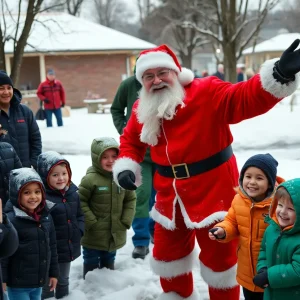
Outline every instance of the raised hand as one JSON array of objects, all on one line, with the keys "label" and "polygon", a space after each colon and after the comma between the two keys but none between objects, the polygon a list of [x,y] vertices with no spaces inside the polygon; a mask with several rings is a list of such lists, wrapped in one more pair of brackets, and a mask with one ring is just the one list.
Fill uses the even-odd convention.
[{"label": "raised hand", "polygon": [[281,75],[282,75],[286,78],[291,78],[297,73],[300,71],[300,49],[296,50],[300,42],[300,40],[296,39],[283,53],[276,67]]},{"label": "raised hand", "polygon": [[129,170],[125,170],[125,171],[120,172],[118,176],[118,181],[120,186],[126,190],[136,190],[137,188],[137,186],[135,184],[135,176],[133,172]]}]

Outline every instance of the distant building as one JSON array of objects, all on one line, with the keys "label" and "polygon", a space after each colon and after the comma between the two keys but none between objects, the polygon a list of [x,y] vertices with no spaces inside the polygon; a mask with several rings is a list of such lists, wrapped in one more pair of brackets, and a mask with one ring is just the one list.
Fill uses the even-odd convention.
[{"label": "distant building", "polygon": [[260,43],[255,46],[255,48],[251,47],[244,50],[243,55],[246,67],[250,67],[257,71],[260,67],[263,62],[269,59],[280,57],[283,51],[296,39],[300,39],[300,33],[283,33],[285,34],[280,34],[270,39]]},{"label": "distant building", "polygon": [[[155,45],[140,39],[95,23],[64,13],[43,13],[38,15],[38,22],[34,23],[25,51],[21,68],[20,77],[18,86],[27,97],[24,101],[35,110],[38,101],[34,93],[40,82],[46,79],[46,70],[50,68],[55,70],[56,76],[63,84],[66,90],[67,98],[67,105],[74,107],[84,107],[83,99],[88,95],[97,95],[101,98],[107,98],[111,103],[121,80],[132,74],[137,54],[142,50],[155,47]],[[7,70],[10,74],[13,51],[13,42],[7,42],[5,48]],[[13,23],[8,25],[13,36]],[[25,15],[21,15],[21,22],[25,19]]]}]

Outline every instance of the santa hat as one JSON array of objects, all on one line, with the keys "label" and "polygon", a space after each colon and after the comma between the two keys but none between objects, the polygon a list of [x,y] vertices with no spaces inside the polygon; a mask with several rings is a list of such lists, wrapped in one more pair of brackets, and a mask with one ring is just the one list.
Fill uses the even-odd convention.
[{"label": "santa hat", "polygon": [[145,71],[149,69],[163,67],[168,68],[174,70],[178,74],[178,78],[180,82],[183,86],[190,84],[194,79],[194,75],[192,71],[188,69],[181,67],[179,62],[174,52],[166,45],[162,45],[155,48],[147,50],[142,51],[139,56],[136,63],[136,77],[139,82],[143,85],[142,77]]}]

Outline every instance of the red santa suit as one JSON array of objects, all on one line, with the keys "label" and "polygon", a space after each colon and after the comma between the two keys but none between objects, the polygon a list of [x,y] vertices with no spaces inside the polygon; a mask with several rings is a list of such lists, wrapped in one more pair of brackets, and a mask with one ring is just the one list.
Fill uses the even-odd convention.
[{"label": "red santa suit", "polygon": [[[235,193],[233,188],[238,185],[238,172],[236,159],[233,154],[228,160],[219,166],[208,171],[186,178],[177,179],[163,176],[156,172],[154,179],[154,187],[157,192],[155,205],[151,213],[152,218],[156,221],[153,256],[150,263],[155,273],[159,275],[164,294],[158,299],[185,299],[194,300],[199,299],[193,288],[192,268],[195,260],[194,244],[196,239],[201,249],[200,256],[201,276],[209,286],[210,300],[239,300],[239,288],[235,279],[236,273],[236,256],[237,246],[236,241],[226,244],[217,243],[208,239],[208,230],[225,217]],[[134,172],[137,186],[141,182],[139,162],[142,162],[146,149],[150,144],[152,161],[161,166],[169,166],[181,164],[191,164],[208,158],[228,147],[234,141],[229,126],[264,113],[269,110],[284,97],[292,93],[297,87],[297,81],[284,87],[272,77],[272,71],[275,61],[267,61],[262,67],[259,75],[254,76],[249,81],[233,84],[222,81],[215,77],[208,77],[201,79],[195,79],[185,86],[185,93],[184,106],[178,106],[176,114],[172,120],[162,119],[160,129],[156,139],[150,140],[143,139],[143,125],[138,122],[136,109],[134,109],[130,119],[120,139],[120,155],[114,166],[114,178],[117,183],[118,174],[126,169]],[[156,68],[156,64],[146,66]],[[134,108],[140,104],[137,100]],[[160,62],[159,66],[166,66]],[[141,75],[137,72],[137,79]]]}]

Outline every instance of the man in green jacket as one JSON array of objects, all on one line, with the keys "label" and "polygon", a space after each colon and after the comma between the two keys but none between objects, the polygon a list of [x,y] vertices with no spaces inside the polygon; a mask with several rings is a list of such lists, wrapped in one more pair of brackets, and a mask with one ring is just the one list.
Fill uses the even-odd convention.
[{"label": "man in green jacket", "polygon": [[[141,164],[142,169],[143,183],[136,191],[137,196],[136,211],[132,226],[135,234],[132,239],[133,240],[134,248],[132,255],[133,258],[140,258],[144,259],[149,252],[149,246],[150,238],[153,239],[154,229],[154,221],[149,216],[149,210],[151,210],[155,200],[155,192],[152,186],[152,180],[155,170],[155,166],[150,157],[150,152],[148,148],[144,161]],[[141,88],[141,85],[134,75],[128,78],[121,83],[119,87],[111,107],[111,112],[114,124],[120,135],[121,135],[130,117],[132,110],[133,103],[138,99],[138,93]],[[126,114],[124,113],[126,108]]]}]

